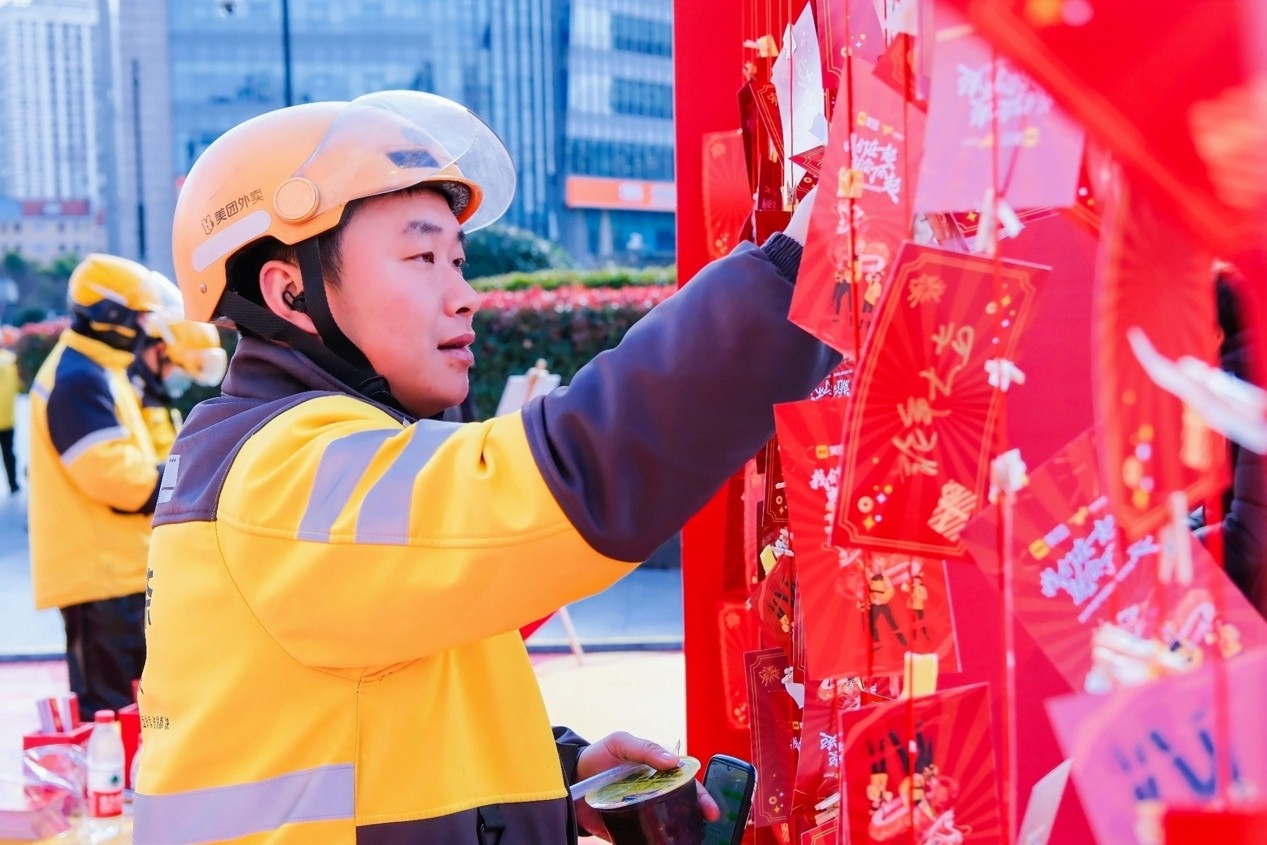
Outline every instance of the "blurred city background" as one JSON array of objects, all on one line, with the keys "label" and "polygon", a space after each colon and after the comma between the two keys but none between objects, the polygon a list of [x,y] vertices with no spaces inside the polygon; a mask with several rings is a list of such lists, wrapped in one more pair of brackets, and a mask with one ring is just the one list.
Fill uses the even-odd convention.
[{"label": "blurred city background", "polygon": [[79,257],[96,250],[122,255],[171,274],[170,221],[182,179],[201,152],[225,130],[251,116],[297,102],[349,99],[368,91],[397,88],[430,91],[461,101],[482,115],[504,139],[517,163],[519,184],[516,201],[500,225],[552,243],[556,262],[580,268],[661,266],[674,263],[672,0],[356,0],[0,0],[0,309],[0,323],[22,325],[63,307],[65,279]]}]

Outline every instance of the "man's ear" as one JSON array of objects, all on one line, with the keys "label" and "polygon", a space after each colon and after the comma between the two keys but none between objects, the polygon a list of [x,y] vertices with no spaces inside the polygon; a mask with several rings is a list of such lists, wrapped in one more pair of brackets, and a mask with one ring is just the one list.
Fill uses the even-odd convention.
[{"label": "man's ear", "polygon": [[261,295],[265,304],[272,312],[313,336],[318,334],[314,324],[303,308],[303,289],[301,273],[297,265],[279,260],[270,260],[261,267],[259,278]]}]

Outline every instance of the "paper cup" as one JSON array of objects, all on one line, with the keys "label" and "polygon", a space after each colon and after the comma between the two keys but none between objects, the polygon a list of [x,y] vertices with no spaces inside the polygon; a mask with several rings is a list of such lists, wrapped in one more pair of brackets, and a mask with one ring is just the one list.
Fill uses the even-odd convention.
[{"label": "paper cup", "polygon": [[586,802],[600,814],[615,845],[698,845],[703,839],[703,820],[695,784],[695,776],[701,767],[699,761],[691,757],[682,757],[682,766],[663,772],[635,774],[588,793],[585,797]]}]

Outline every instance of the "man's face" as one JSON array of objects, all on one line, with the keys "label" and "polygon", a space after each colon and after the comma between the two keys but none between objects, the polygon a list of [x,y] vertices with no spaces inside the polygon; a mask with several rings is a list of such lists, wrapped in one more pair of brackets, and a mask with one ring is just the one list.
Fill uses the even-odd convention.
[{"label": "man's face", "polygon": [[479,305],[479,297],[462,276],[461,267],[465,260],[463,238],[458,221],[441,195],[427,191],[406,194],[394,194],[366,201],[347,224],[340,243],[341,286],[328,289],[331,310],[342,331],[364,353],[375,370],[387,379],[395,397],[414,415],[425,418],[460,403],[469,391],[468,372],[474,364],[472,318]]}]

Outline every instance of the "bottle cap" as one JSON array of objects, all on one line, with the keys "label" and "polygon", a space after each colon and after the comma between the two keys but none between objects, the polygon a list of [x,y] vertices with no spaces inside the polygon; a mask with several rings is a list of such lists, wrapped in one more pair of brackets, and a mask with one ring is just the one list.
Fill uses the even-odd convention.
[{"label": "bottle cap", "polygon": [[106,709],[95,711],[94,722],[97,723],[102,723],[109,724],[115,722],[115,711]]}]

